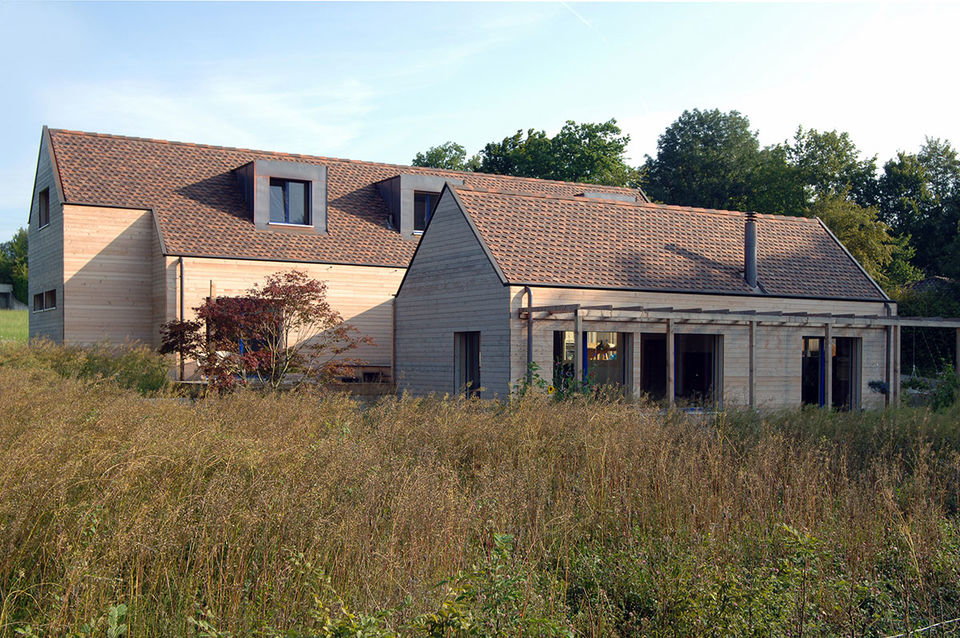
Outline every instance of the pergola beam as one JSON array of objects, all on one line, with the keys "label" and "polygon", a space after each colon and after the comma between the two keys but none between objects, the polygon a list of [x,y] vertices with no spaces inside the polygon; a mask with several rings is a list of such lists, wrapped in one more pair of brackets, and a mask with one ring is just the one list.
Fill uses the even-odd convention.
[{"label": "pergola beam", "polygon": [[[695,321],[738,324],[753,321],[761,323],[785,325],[821,325],[874,327],[891,326],[901,326],[939,328],[960,328],[960,318],[918,317],[906,317],[870,315],[859,315],[852,313],[818,313],[717,309],[657,307],[653,308],[638,306],[615,307],[611,305],[580,306],[574,304],[562,305],[525,307],[519,310],[520,318],[527,318],[529,313],[534,313],[534,320],[553,319],[564,319],[556,315],[572,314],[579,309],[582,320],[626,321],[645,321],[662,322],[669,318],[675,321]],[[546,313],[538,318],[535,313]],[[592,313],[602,313],[598,317]]]}]

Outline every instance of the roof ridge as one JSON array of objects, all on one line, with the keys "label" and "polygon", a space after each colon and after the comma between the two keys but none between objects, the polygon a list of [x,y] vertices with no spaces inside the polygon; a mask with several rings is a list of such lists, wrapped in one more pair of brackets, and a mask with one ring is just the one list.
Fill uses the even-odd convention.
[{"label": "roof ridge", "polygon": [[269,155],[330,161],[342,163],[408,169],[423,172],[434,172],[444,174],[471,176],[479,176],[516,181],[569,185],[626,191],[639,195],[642,191],[636,188],[587,183],[479,172],[416,166],[400,164],[343,158],[328,156],[265,150],[242,147],[236,147],[153,138],[55,128],[48,128],[51,134],[63,133],[69,135],[170,145],[243,153],[265,154]]},{"label": "roof ridge", "polygon": [[[538,199],[565,201],[590,204],[613,205],[622,207],[661,210],[669,210],[681,212],[693,212],[728,217],[734,216],[741,217],[750,214],[749,212],[724,209],[715,209],[637,201],[632,202],[610,199],[540,193],[534,193],[483,188],[463,185],[457,185],[452,187],[459,192],[466,191]],[[754,213],[757,217],[772,220],[796,221],[803,223],[818,223],[816,218],[811,218],[799,216],[759,213]]]}]

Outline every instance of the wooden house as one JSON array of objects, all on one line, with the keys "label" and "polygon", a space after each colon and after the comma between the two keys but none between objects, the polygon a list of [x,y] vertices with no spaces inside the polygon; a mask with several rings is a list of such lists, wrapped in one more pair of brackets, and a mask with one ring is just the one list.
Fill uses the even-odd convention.
[{"label": "wooden house", "polygon": [[[275,272],[297,268],[327,283],[329,300],[342,317],[375,342],[351,353],[367,364],[357,373],[360,378],[389,379],[393,368],[393,297],[444,184],[562,195],[583,191],[584,185],[184,143],[43,128],[29,222],[30,335],[70,344],[159,342],[161,324],[171,319],[190,318],[208,295],[237,296]],[[637,196],[635,189],[588,186],[606,192]],[[189,363],[180,374],[188,378],[194,373]]]},{"label": "wooden house", "polygon": [[682,405],[780,407],[809,404],[848,409],[880,407],[899,398],[899,334],[901,325],[960,327],[960,321],[896,317],[896,306],[820,220],[660,205],[624,195],[589,191],[567,195],[495,191],[461,184],[446,188],[401,284],[396,301],[397,378],[400,389],[414,393],[447,392],[502,398],[535,374],[554,388],[617,385],[630,397],[644,396]]},{"label": "wooden house", "polygon": [[[350,324],[374,340],[354,354],[366,362],[355,378],[393,381],[401,391],[504,397],[536,367],[547,383],[611,385],[630,396],[701,405],[785,406],[812,403],[848,408],[873,407],[898,398],[900,325],[960,326],[960,321],[897,318],[895,305],[818,220],[655,205],[636,189],[450,171],[43,128],[29,221],[30,335],[70,344],[158,342],[162,322],[190,318],[207,297],[240,295],[272,273],[297,268],[327,283],[329,300]],[[189,361],[171,372],[184,380],[196,375]]]}]

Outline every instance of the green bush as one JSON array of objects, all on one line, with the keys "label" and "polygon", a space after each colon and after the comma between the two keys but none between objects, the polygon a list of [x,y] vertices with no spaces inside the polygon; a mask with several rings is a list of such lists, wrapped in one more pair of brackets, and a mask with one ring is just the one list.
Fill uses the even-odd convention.
[{"label": "green bush", "polygon": [[954,371],[953,366],[946,366],[937,377],[932,397],[931,404],[935,410],[944,410],[956,404],[960,395],[960,374]]}]

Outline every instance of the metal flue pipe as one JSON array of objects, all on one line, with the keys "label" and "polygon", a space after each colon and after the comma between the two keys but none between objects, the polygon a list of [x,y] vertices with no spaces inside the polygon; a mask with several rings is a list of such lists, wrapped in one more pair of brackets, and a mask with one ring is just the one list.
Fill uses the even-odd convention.
[{"label": "metal flue pipe", "polygon": [[747,215],[745,226],[744,249],[744,275],[745,281],[751,289],[756,289],[758,285],[757,252],[757,232],[756,213],[750,211]]}]

